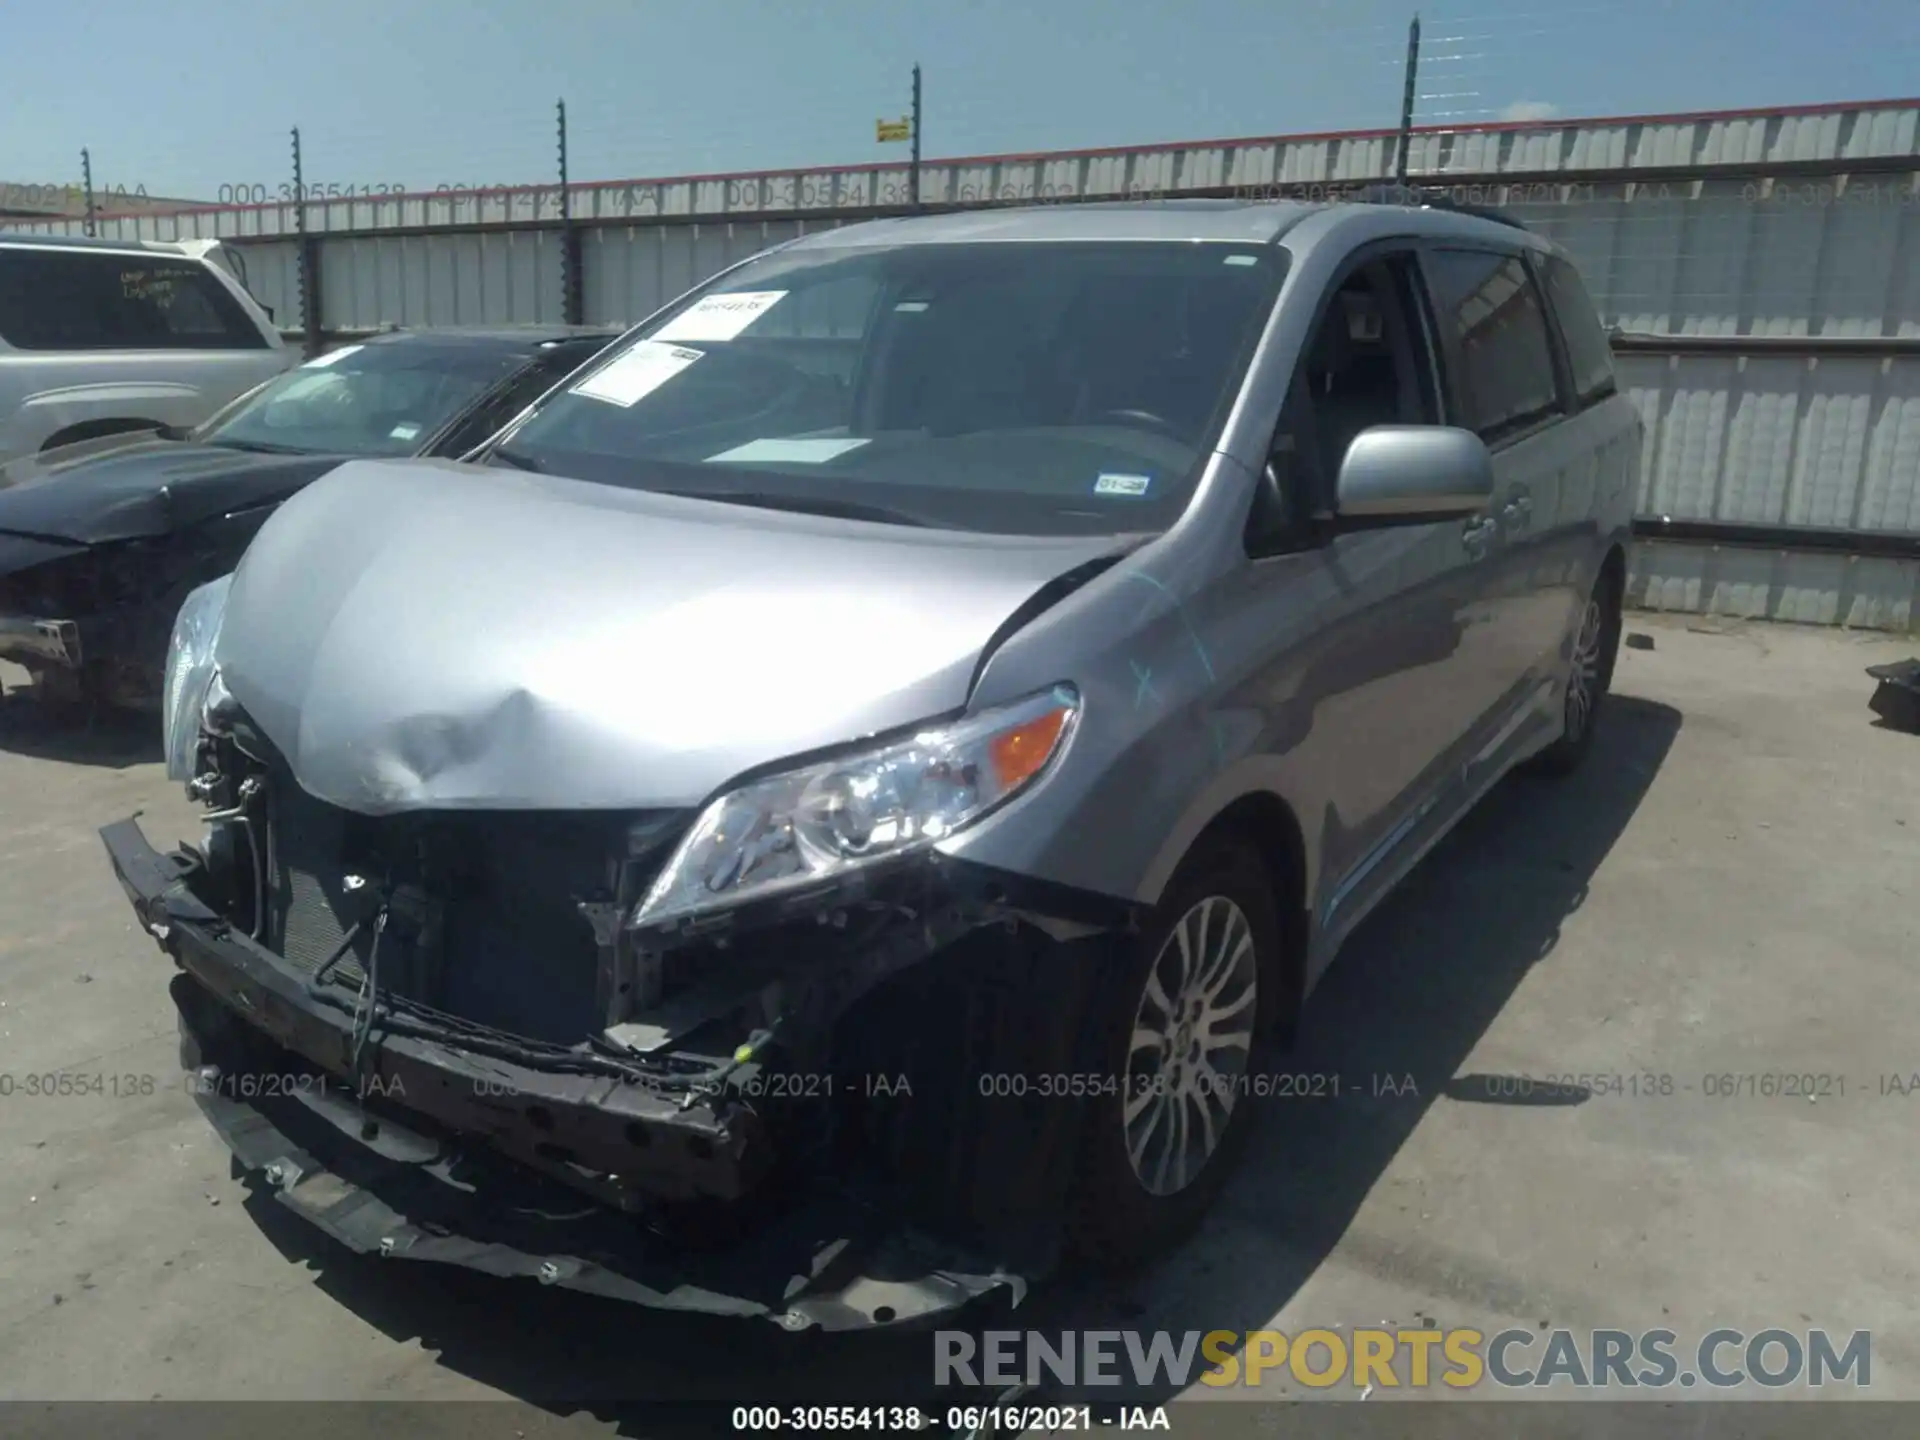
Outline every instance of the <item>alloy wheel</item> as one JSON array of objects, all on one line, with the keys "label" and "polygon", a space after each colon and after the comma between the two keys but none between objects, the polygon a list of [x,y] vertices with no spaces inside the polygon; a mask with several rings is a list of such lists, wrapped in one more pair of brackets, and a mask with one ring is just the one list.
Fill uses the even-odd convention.
[{"label": "alloy wheel", "polygon": [[1240,906],[1218,894],[1192,904],[1170,932],[1151,965],[1137,1009],[1130,1040],[1123,1108],[1126,1148],[1135,1177],[1150,1194],[1163,1197],[1179,1193],[1196,1180],[1224,1139],[1248,1064],[1257,1013],[1258,966],[1251,926]]},{"label": "alloy wheel", "polygon": [[1603,641],[1606,623],[1605,611],[1598,597],[1589,600],[1574,649],[1566,699],[1566,732],[1569,739],[1576,740],[1585,733],[1599,696]]}]

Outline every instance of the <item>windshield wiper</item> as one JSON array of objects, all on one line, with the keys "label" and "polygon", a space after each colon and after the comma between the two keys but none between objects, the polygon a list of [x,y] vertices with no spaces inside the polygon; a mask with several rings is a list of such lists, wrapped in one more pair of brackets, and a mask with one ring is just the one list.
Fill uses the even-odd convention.
[{"label": "windshield wiper", "polygon": [[534,473],[543,473],[544,468],[541,463],[521,453],[504,448],[495,448],[486,458],[488,463],[499,461],[510,467]]},{"label": "windshield wiper", "polygon": [[892,524],[920,528],[932,528],[930,522],[906,512],[867,503],[809,496],[760,492],[681,490],[661,491],[684,498],[731,503],[836,518]]}]

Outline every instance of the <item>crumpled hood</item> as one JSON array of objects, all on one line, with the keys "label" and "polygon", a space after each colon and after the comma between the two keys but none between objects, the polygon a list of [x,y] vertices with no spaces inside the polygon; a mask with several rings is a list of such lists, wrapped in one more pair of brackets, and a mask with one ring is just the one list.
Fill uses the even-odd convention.
[{"label": "crumpled hood", "polygon": [[0,532],[94,545],[164,535],[225,514],[279,501],[341,463],[342,456],[268,455],[217,446],[170,441],[149,436],[136,440],[111,439],[15,460],[0,469]]},{"label": "crumpled hood", "polygon": [[351,462],[283,505],[254,540],[234,579],[216,652],[225,684],[315,797],[364,814],[435,808],[640,809],[693,805],[748,768],[960,708],[981,650],[1011,613],[1051,579],[1129,543],[1112,537],[1045,539],[963,534],[795,514],[438,460]]}]

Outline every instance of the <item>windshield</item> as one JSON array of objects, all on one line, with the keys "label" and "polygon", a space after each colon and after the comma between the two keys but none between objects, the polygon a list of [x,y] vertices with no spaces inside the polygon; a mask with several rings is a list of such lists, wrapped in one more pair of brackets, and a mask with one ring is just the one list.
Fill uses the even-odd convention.
[{"label": "windshield", "polygon": [[504,439],[500,462],[605,483],[909,523],[1024,534],[1122,533],[1163,529],[1178,515],[1224,420],[1283,275],[1277,247],[1195,242],[998,242],[778,252],[732,273],[549,400]]},{"label": "windshield", "polygon": [[450,420],[526,361],[525,355],[478,346],[394,343],[343,346],[276,378],[207,422],[193,438],[206,443],[276,452],[384,456],[413,455]]}]

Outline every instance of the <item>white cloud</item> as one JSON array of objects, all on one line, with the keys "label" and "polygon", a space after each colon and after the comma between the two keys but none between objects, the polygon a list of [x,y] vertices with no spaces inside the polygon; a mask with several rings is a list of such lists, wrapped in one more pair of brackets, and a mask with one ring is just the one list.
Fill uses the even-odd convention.
[{"label": "white cloud", "polygon": [[1547,120],[1554,117],[1558,112],[1558,107],[1550,102],[1525,100],[1521,100],[1508,105],[1500,116],[1503,121],[1513,122]]}]

